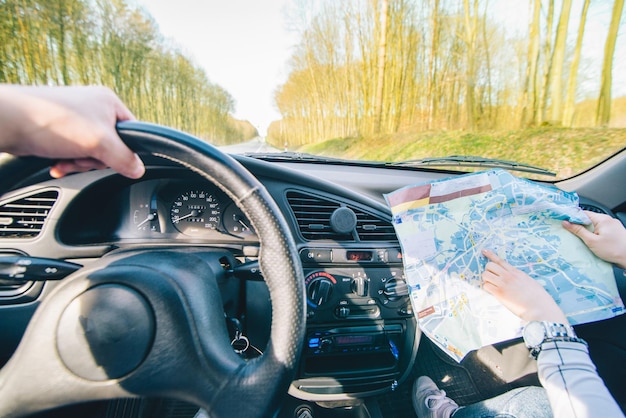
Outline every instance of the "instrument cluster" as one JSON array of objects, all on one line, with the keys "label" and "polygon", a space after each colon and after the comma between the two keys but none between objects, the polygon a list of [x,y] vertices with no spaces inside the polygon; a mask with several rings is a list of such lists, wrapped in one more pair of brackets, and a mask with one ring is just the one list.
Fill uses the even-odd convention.
[{"label": "instrument cluster", "polygon": [[240,208],[238,208],[230,198],[218,188],[210,183],[200,181],[155,179],[133,184],[129,189],[129,221],[122,238],[146,237],[181,238],[205,238],[230,236],[238,239],[255,238],[256,234],[250,222]]}]

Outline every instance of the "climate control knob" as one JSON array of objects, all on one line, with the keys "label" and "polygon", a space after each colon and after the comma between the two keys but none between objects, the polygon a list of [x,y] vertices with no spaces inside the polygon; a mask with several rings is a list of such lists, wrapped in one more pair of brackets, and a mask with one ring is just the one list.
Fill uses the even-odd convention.
[{"label": "climate control knob", "polygon": [[386,281],[384,287],[383,293],[388,300],[393,301],[398,300],[404,297],[408,296],[409,292],[408,286],[405,280],[397,278],[393,278]]},{"label": "climate control knob", "polygon": [[322,305],[329,300],[332,294],[332,289],[333,285],[331,281],[327,279],[322,278],[313,281],[309,284],[307,294],[309,299],[314,305],[318,306]]},{"label": "climate control knob", "polygon": [[333,287],[337,282],[335,278],[328,273],[322,271],[309,274],[306,278],[305,281],[307,292],[308,303],[314,307],[318,307],[326,303],[331,299],[333,292]]}]

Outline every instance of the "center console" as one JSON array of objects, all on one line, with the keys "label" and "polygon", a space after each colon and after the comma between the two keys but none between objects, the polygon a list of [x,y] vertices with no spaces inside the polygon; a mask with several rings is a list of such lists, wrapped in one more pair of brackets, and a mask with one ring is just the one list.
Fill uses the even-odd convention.
[{"label": "center console", "polygon": [[304,248],[300,253],[304,268],[307,297],[307,325],[306,336],[297,376],[290,387],[290,394],[297,398],[321,401],[338,400],[350,397],[372,395],[394,389],[408,375],[417,348],[416,327],[402,266],[402,256],[399,248]]}]

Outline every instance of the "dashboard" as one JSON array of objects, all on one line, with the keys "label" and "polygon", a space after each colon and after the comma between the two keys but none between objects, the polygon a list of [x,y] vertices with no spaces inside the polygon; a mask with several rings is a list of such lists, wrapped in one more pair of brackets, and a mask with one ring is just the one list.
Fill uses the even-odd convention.
[{"label": "dashboard", "polygon": [[[306,339],[296,377],[290,388],[291,396],[304,400],[334,401],[392,391],[407,378],[416,356],[419,339],[402,268],[402,255],[386,206],[365,196],[293,169],[245,158],[244,163],[270,192],[288,221],[297,245],[305,275],[307,320]],[[271,307],[268,290],[257,267],[261,245],[254,226],[233,199],[212,183],[192,172],[160,161],[158,166],[147,163],[147,173],[141,180],[133,181],[108,171],[87,173],[56,180],[46,180],[20,189],[15,196],[3,200],[4,207],[48,196],[50,208],[38,231],[32,232],[28,239],[42,243],[26,245],[18,237],[0,237],[0,245],[5,253],[16,252],[41,257],[62,253],[63,259],[83,265],[108,254],[135,248],[166,247],[227,248],[239,265],[230,267],[239,286],[229,287],[223,297],[228,320],[236,322],[252,346],[262,352],[268,341],[271,322]],[[16,306],[45,296],[46,289],[36,285],[6,297]]]},{"label": "dashboard", "polygon": [[[86,190],[67,210],[66,221],[62,222],[59,233],[61,240],[67,244],[76,245],[87,243],[103,243],[180,242],[225,243],[259,242],[255,232],[248,219],[232,200],[216,186],[192,174],[177,170],[166,170],[156,169],[149,172],[144,180],[131,183],[119,178],[104,182]],[[96,216],[84,216],[87,212]]]},{"label": "dashboard", "polygon": [[[425,356],[424,341],[414,319],[402,266],[402,254],[383,195],[403,186],[450,176],[452,172],[428,170],[415,171],[326,164],[272,163],[241,156],[235,156],[267,189],[284,215],[295,240],[304,271],[306,291],[307,319],[305,339],[296,376],[288,392],[295,399],[320,402],[338,402],[393,392],[416,373],[433,368],[454,375],[460,366],[447,363],[436,353]],[[168,162],[147,160],[147,175],[136,181],[126,179],[107,169],[52,180],[44,173],[32,177],[29,182],[4,195],[0,203],[3,218],[23,216],[21,220],[12,220],[11,225],[20,224],[26,232],[14,232],[7,222],[0,222],[0,253],[57,258],[85,265],[108,254],[135,248],[166,247],[221,248],[231,252],[237,264],[227,267],[233,271],[234,285],[222,290],[226,316],[260,353],[267,344],[271,320],[269,293],[258,268],[261,243],[249,218],[233,199],[215,185],[194,173]],[[46,296],[54,287],[54,283],[34,282],[26,285],[0,284],[0,304],[2,314],[14,325],[2,331],[3,344],[0,353],[3,360],[10,356],[36,306],[32,302]],[[610,201],[615,199],[608,188],[593,186],[605,176],[614,177],[614,173],[601,171],[562,186],[589,192],[581,201],[586,209],[612,213],[608,206],[621,208]],[[525,360],[509,376],[493,378],[494,385],[513,381],[534,371]],[[483,395],[459,386],[458,398],[472,400]],[[503,349],[493,370],[510,361]],[[23,209],[32,203],[34,210]]]}]

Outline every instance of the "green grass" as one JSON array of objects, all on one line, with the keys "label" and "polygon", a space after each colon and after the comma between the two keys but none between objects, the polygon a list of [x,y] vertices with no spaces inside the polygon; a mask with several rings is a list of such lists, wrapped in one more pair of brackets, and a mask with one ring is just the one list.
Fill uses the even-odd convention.
[{"label": "green grass", "polygon": [[626,146],[626,129],[540,127],[513,131],[483,131],[479,132],[459,131],[447,131],[412,133],[402,133],[365,138],[339,138],[301,147],[299,151],[343,158],[380,161],[398,161],[428,157],[440,157],[452,155],[469,155],[503,159],[538,166],[556,172],[558,178],[566,178],[600,162]]}]

